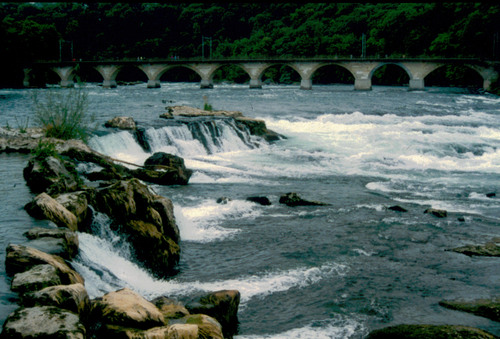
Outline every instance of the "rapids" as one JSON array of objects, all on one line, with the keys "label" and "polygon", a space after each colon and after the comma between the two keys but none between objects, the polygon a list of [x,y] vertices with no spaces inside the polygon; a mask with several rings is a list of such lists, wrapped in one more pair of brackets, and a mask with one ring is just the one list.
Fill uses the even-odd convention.
[{"label": "rapids", "polygon": [[[89,143],[96,150],[126,161],[141,164],[154,152],[163,151],[182,156],[194,173],[188,186],[152,187],[157,193],[172,199],[181,235],[181,260],[176,275],[168,279],[156,279],[131,260],[130,248],[106,227],[110,221],[100,214],[94,223],[94,234],[80,234],[80,253],[74,265],[85,278],[87,289],[93,298],[122,287],[130,287],[150,299],[161,294],[187,301],[194,292],[237,288],[241,293],[239,338],[361,338],[373,329],[403,323],[458,324],[478,327],[500,336],[500,325],[487,319],[443,308],[438,305],[439,300],[489,298],[500,295],[500,272],[497,258],[469,257],[446,250],[467,244],[481,244],[498,235],[500,228],[500,98],[487,94],[472,94],[460,89],[433,88],[409,93],[405,87],[376,87],[370,92],[354,92],[351,86],[315,86],[312,91],[302,91],[294,86],[267,86],[260,90],[250,90],[244,85],[218,85],[213,90],[201,91],[194,83],[164,83],[160,89],[147,89],[145,84],[108,90],[88,84],[91,111],[96,114],[99,127]],[[28,156],[2,154],[0,160],[2,218],[0,222],[1,245],[23,241],[22,233],[40,221],[32,220],[21,208],[32,197],[21,176]],[[288,137],[271,144],[236,129],[232,121],[226,119],[177,125],[158,118],[167,105],[203,106],[202,95],[207,95],[215,109],[242,111],[244,115],[265,120],[267,127]],[[16,121],[25,121],[32,115],[28,90],[0,90],[0,126],[16,127]],[[108,130],[101,126],[106,120],[118,115],[132,116],[145,131],[153,152],[146,152],[129,132]],[[288,207],[278,203],[280,195],[294,191],[306,199],[327,202],[329,206]],[[9,278],[2,272],[0,322],[13,310],[13,294],[8,290]],[[430,207],[448,210],[448,217],[441,220],[422,212]],[[247,201],[247,196],[268,196],[273,205],[263,206]],[[407,214],[388,210],[394,204],[408,209]],[[227,204],[217,204],[216,199],[223,196],[230,199]],[[497,197],[486,197],[487,193],[497,193]],[[3,252],[0,265],[5,270]]]}]

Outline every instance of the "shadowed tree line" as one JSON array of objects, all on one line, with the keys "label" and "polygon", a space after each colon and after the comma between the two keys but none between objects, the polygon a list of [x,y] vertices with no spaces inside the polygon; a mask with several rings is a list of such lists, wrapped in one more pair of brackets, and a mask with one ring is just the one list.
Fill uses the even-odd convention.
[{"label": "shadowed tree line", "polygon": [[[38,60],[94,60],[152,58],[199,58],[203,55],[207,58],[325,57],[360,57],[362,53],[362,36],[365,36],[365,55],[379,57],[475,57],[489,59],[499,59],[499,39],[500,5],[491,3],[265,3],[248,3],[4,3],[0,4],[0,54],[9,64],[0,80],[1,85],[21,84],[23,65]],[[243,81],[244,75],[238,70],[228,68],[220,72],[217,78]],[[294,75],[288,70],[273,77],[271,69],[268,79],[278,82],[292,82]]]}]

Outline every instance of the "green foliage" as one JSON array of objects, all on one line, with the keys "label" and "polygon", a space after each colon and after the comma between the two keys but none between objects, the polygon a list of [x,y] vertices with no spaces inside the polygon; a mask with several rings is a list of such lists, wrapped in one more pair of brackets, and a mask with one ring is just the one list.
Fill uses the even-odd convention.
[{"label": "green foliage", "polygon": [[[34,92],[33,97],[33,101],[35,116],[35,121],[44,129],[46,137],[52,137],[65,140],[72,139],[80,139],[85,141],[91,132],[91,124],[94,120],[94,117],[88,114],[88,94],[84,88],[78,87],[79,88],[52,90],[46,90],[42,92]],[[40,97],[39,93],[43,93],[43,97]]]},{"label": "green foliage", "polygon": [[[73,3],[7,3],[0,3],[0,55],[14,66],[0,81],[15,78],[22,85],[22,65],[37,60],[57,60],[72,57],[85,60],[127,58],[168,58],[175,55],[183,59],[201,57],[201,37],[212,37],[212,57],[217,58],[319,57],[323,56],[356,57],[361,56],[361,35],[366,34],[366,56],[411,57],[477,57],[489,59],[500,56],[500,47],[493,44],[494,35],[499,33],[500,4],[492,2],[376,3],[269,3],[262,2],[244,3]],[[73,55],[69,49],[71,44],[59,45],[60,39],[73,43]]]},{"label": "green foliage", "polygon": [[40,140],[36,148],[31,151],[31,154],[36,160],[40,161],[44,161],[47,157],[54,156],[58,156],[55,145],[52,143],[48,142],[44,142]]},{"label": "green foliage", "polygon": [[202,108],[206,111],[212,111],[213,109],[212,105],[208,103],[208,98],[205,94],[203,97],[204,103],[204,108]]},{"label": "green foliage", "polygon": [[20,133],[26,133],[29,125],[29,118],[28,116],[24,122],[25,123],[17,121],[19,120],[15,116],[16,123],[18,127]]}]

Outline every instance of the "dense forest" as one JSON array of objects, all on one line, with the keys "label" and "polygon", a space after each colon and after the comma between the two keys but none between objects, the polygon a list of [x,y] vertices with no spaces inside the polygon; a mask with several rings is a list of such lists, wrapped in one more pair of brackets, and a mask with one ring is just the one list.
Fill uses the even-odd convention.
[{"label": "dense forest", "polygon": [[359,57],[363,54],[369,57],[471,57],[495,60],[500,58],[499,36],[500,26],[500,5],[492,2],[478,3],[306,3],[177,3],[4,3],[0,4],[0,56],[9,63],[9,67],[4,67],[1,85],[20,81],[23,66],[35,60],[93,60],[151,58],[209,58],[330,57]]}]

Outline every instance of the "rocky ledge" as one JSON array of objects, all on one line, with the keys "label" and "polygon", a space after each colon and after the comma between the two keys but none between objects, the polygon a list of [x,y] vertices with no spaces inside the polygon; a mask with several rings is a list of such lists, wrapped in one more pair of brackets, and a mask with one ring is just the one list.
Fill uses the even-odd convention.
[{"label": "rocky ledge", "polygon": [[266,128],[265,121],[258,119],[246,117],[239,111],[225,111],[221,110],[215,111],[209,111],[187,106],[168,106],[165,113],[159,116],[162,118],[171,119],[175,117],[183,117],[192,118],[207,117],[228,118],[233,119],[240,130],[248,129],[251,135],[259,136],[270,142],[286,138],[286,137]]}]

